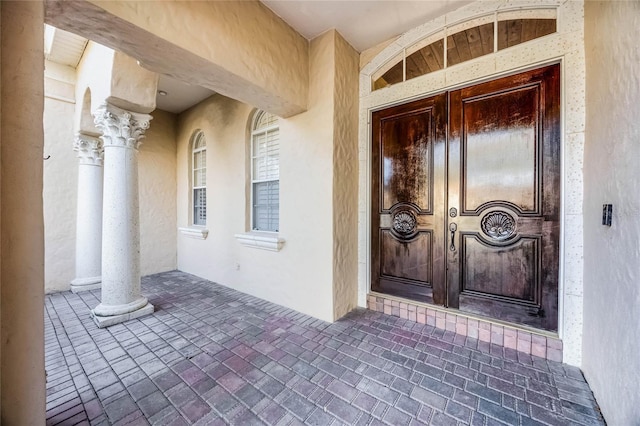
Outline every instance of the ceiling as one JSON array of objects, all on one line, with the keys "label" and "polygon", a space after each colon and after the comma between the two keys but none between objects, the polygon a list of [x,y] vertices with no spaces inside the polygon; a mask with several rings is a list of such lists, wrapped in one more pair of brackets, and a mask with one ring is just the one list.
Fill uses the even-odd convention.
[{"label": "ceiling", "polygon": [[185,83],[164,75],[160,75],[158,86],[158,94],[156,97],[156,108],[173,113],[180,113],[197,104],[216,93],[200,86],[196,86]]},{"label": "ceiling", "polygon": [[88,40],[78,35],[49,26],[45,24],[45,43],[44,47],[46,60],[76,68],[85,50]]},{"label": "ceiling", "polygon": [[279,16],[304,37],[310,40],[334,27],[359,53],[417,26],[472,2],[470,0],[310,0],[259,0]]},{"label": "ceiling", "polygon": [[[299,0],[259,0],[304,37],[310,40],[330,29],[335,28],[359,53],[419,25],[471,2],[471,0]],[[180,113],[216,92],[200,87],[186,84],[161,74],[158,87],[157,108],[174,113]],[[75,68],[78,64],[86,46],[87,40],[74,34],[47,26],[45,33],[45,56],[48,60]]]}]

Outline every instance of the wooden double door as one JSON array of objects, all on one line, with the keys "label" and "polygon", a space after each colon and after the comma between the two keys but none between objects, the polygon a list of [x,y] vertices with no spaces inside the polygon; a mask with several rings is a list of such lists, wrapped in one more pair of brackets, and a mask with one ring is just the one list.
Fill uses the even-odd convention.
[{"label": "wooden double door", "polygon": [[547,330],[557,330],[560,198],[560,83],[559,64],[448,92],[375,112],[372,116],[372,217],[371,221],[372,290]]}]

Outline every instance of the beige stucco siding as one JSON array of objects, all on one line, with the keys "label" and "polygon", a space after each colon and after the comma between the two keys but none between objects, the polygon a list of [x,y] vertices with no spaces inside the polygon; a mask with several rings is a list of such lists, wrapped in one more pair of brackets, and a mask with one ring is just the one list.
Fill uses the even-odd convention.
[{"label": "beige stucco siding", "polygon": [[0,302],[1,326],[0,347],[1,359],[0,402],[2,423],[8,425],[40,425],[45,423],[44,314],[44,231],[42,201],[43,175],[43,137],[42,114],[44,106],[43,61],[43,2],[4,1],[1,5],[1,55],[2,71],[0,80],[2,112],[0,124],[0,215],[1,267]]},{"label": "beige stucco siding", "polygon": [[[51,155],[50,159],[44,161],[44,183],[43,192],[45,231],[45,292],[66,291],[75,277],[76,221],[78,160],[73,149],[74,134],[72,125],[75,104],[45,97],[44,123],[45,133],[45,156]],[[176,247],[176,175],[175,114],[157,110],[152,113],[153,118],[138,153],[140,219],[141,273],[146,275],[175,269],[177,260]]]},{"label": "beige stucco siding", "polygon": [[233,234],[244,228],[244,213],[245,173],[244,166],[246,127],[246,121],[251,108],[243,104],[220,95],[214,95],[187,111],[179,114],[177,124],[177,167],[176,171],[177,193],[177,227],[187,227],[192,223],[190,201],[191,184],[190,177],[191,137],[198,130],[203,132],[207,148],[207,226],[209,233],[207,240],[196,240],[179,233],[177,239],[178,269],[222,283],[226,275],[225,271],[234,265],[234,243]]},{"label": "beige stucco siding", "polygon": [[[640,417],[640,308],[640,252],[638,240],[640,233],[640,125],[638,119],[638,101],[640,97],[640,86],[637,69],[640,59],[637,34],[640,23],[640,2],[595,2],[587,1],[585,5],[585,42],[587,78],[587,118],[584,165],[585,185],[584,218],[584,332],[582,353],[583,361],[582,367],[607,422],[612,425],[636,425]],[[611,227],[601,225],[602,206],[605,202],[613,204],[613,218]]]},{"label": "beige stucco siding", "polygon": [[[45,143],[44,156],[51,155],[50,159],[45,161],[43,194],[45,222],[45,292],[68,291],[70,283],[75,278],[77,203],[78,195],[78,160],[73,148],[75,133],[79,131],[97,136],[101,133],[94,126],[91,111],[107,100],[139,112],[154,108],[157,75],[141,68],[134,60],[90,41],[76,70],[47,62],[46,97],[44,113]],[[176,168],[175,115],[164,111],[155,110],[138,155],[141,250],[141,273],[145,275],[176,269],[176,193],[175,172]]]},{"label": "beige stucco siding", "polygon": [[358,66],[359,55],[344,39],[339,33],[335,32],[334,121],[334,138],[333,211],[334,233],[333,238],[333,289],[334,319],[338,319],[357,306],[357,233],[358,173]]},{"label": "beige stucco siding", "polygon": [[[75,104],[70,102],[48,97],[50,88],[46,92],[43,118],[44,132],[44,156],[49,158],[44,161],[43,190],[43,201],[45,236],[45,293],[69,289],[70,281],[75,278],[75,251],[77,190],[78,160],[73,150],[74,136],[72,124]],[[46,86],[50,87],[51,82]]]},{"label": "beige stucco siding", "polygon": [[178,133],[178,227],[190,226],[189,173],[190,139],[196,129],[203,131],[207,141],[207,228],[209,232],[206,240],[193,239],[182,233],[178,233],[178,268],[328,321],[344,314],[356,305],[356,257],[357,247],[355,214],[357,203],[356,173],[357,167],[356,123],[357,55],[335,31],[329,31],[311,42],[310,67],[310,94],[308,111],[280,121],[280,227],[278,235],[286,241],[280,252],[266,251],[241,245],[233,235],[249,231],[250,206],[249,131],[252,107],[217,94],[179,116]]},{"label": "beige stucco siding", "polygon": [[47,22],[59,28],[74,32],[136,58],[148,69],[208,88],[259,107],[282,116],[290,116],[306,109],[308,96],[309,43],[263,4],[257,1],[161,2],[135,1],[90,1],[84,2],[50,1],[47,6]]},{"label": "beige stucco siding", "polygon": [[151,113],[153,119],[138,152],[139,165],[138,167],[139,179],[140,226],[141,272],[143,276],[175,269],[177,264],[176,239],[177,226],[176,207],[176,141],[175,137],[176,115],[159,109]]},{"label": "beige stucco siding", "polygon": [[111,83],[113,59],[115,54],[113,50],[99,44],[89,41],[76,70],[75,98],[78,106],[75,108],[73,126],[74,130],[98,135],[99,131],[94,127],[92,112],[96,110],[109,96]]}]

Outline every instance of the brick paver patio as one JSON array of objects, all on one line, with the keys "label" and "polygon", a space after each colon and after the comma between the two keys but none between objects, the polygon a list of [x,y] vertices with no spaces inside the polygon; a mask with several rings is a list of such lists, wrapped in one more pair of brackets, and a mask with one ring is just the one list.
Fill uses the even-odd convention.
[{"label": "brick paver patio", "polygon": [[89,309],[98,304],[99,292],[53,294],[46,297],[47,424],[179,425],[184,424],[285,425],[300,424],[323,425],[336,424],[529,425],[604,424],[592,394],[579,369],[526,355],[428,326],[360,309],[333,325],[182,272],[169,272],[143,278],[143,292],[156,307],[155,314],[105,329],[98,329],[89,316]]}]

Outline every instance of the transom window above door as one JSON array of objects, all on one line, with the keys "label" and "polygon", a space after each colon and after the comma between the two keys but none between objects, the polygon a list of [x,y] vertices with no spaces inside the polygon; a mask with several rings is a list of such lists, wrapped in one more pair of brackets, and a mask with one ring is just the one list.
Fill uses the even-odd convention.
[{"label": "transom window above door", "polygon": [[557,9],[534,9],[505,11],[479,17],[472,20],[452,25],[418,41],[384,64],[372,76],[372,90],[376,90],[452,66],[554,33],[557,27]]}]

